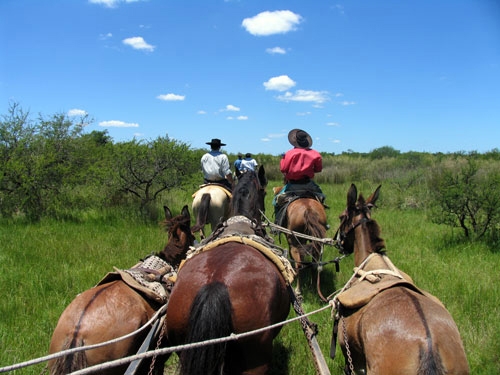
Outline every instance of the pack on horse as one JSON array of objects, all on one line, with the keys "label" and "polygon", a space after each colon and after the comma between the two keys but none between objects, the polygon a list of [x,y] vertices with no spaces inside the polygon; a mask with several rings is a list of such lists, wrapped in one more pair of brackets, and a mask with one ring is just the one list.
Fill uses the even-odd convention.
[{"label": "pack on horse", "polygon": [[[77,347],[93,345],[123,336],[138,329],[151,319],[160,308],[167,302],[177,267],[194,241],[190,226],[190,214],[186,204],[179,216],[173,217],[169,208],[165,206],[165,219],[163,223],[168,233],[168,242],[163,250],[154,256],[149,257],[131,269],[107,275],[100,284],[78,295],[63,312],[52,335],[49,352],[54,353]],[[121,341],[86,351],[80,351],[49,361],[48,366],[51,375],[61,375],[116,359],[136,354],[148,334],[148,329]],[[105,375],[123,374],[127,370],[128,364],[98,372]],[[164,361],[168,358],[155,358],[155,374],[163,374]],[[151,360],[145,361],[136,373],[148,373]],[[134,277],[143,276],[141,285],[134,283]],[[159,326],[160,331],[163,326],[163,319]],[[152,340],[153,344],[159,344],[158,340]],[[155,288],[154,293],[149,287]],[[161,345],[165,345],[164,339]]]},{"label": "pack on horse", "polygon": [[226,187],[220,184],[212,183],[201,185],[200,189],[193,194],[192,209],[196,222],[192,229],[195,232],[200,232],[201,238],[205,238],[205,225],[210,224],[212,233],[219,223],[229,218],[231,193]]},{"label": "pack on horse", "polygon": [[303,234],[310,237],[322,239],[326,237],[326,232],[328,228],[325,207],[320,198],[313,192],[305,190],[296,190],[283,192],[283,186],[273,189],[275,194],[275,223],[278,225],[287,229],[286,237],[288,244],[291,256],[294,262],[297,273],[295,293],[300,296],[301,294],[300,271],[307,268],[312,267],[316,269],[317,273],[316,285],[318,294],[322,300],[327,301],[321,292],[320,283],[320,275],[322,267],[323,245],[324,243],[296,235],[295,233]]},{"label": "pack on horse", "polygon": [[[251,171],[241,175],[233,193],[230,218],[208,238],[199,245],[204,249],[189,256],[180,268],[175,286],[172,291],[167,318],[167,333],[169,342],[174,345],[198,342],[246,332],[265,327],[286,319],[290,308],[290,295],[284,275],[272,261],[257,248],[268,248],[267,242],[262,243],[265,232],[261,224],[261,214],[259,210],[263,210],[266,181],[264,168],[260,166],[258,173]],[[282,328],[277,327],[236,340],[203,346],[179,352],[181,374],[266,374],[272,359],[273,340]],[[294,272],[290,264],[289,271]]]},{"label": "pack on horse", "polygon": [[469,368],[459,332],[451,315],[437,298],[415,286],[410,277],[395,267],[385,253],[385,242],[379,237],[380,229],[376,221],[371,218],[371,210],[379,197],[380,185],[366,201],[361,194],[357,197],[356,185],[351,185],[347,195],[347,207],[340,217],[341,222],[338,233],[339,249],[344,254],[354,254],[355,273],[334,300],[337,311],[332,339],[331,356],[335,354],[335,337],[338,329],[340,344],[346,360],[345,374],[434,374],[438,375],[451,374],[469,374]]}]

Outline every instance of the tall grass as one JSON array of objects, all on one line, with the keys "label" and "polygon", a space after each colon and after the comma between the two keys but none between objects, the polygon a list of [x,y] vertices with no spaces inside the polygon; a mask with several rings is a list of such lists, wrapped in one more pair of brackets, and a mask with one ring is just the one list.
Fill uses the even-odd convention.
[{"label": "tall grass", "polygon": [[[144,256],[162,249],[166,241],[166,234],[158,227],[122,213],[115,215],[108,213],[103,221],[98,212],[89,214],[79,222],[43,221],[37,224],[10,221],[0,222],[0,367],[46,355],[52,332],[62,311],[78,293],[93,286],[114,267],[129,268]],[[404,193],[393,184],[385,183],[382,188],[379,208],[374,210],[373,217],[381,224],[382,236],[386,241],[388,254],[397,266],[412,276],[417,285],[441,299],[455,319],[463,339],[472,374],[489,374],[500,373],[500,341],[497,336],[500,331],[499,253],[480,243],[466,243],[454,240],[449,228],[433,224],[424,210],[415,208],[400,208]],[[299,322],[294,322],[285,326],[275,342],[275,350],[273,374],[315,374],[312,358]],[[343,374],[343,358],[339,348],[335,360],[329,358],[332,324],[331,311],[327,309],[311,316],[310,320],[318,325],[318,340],[332,374]],[[332,238],[338,224],[338,216],[345,206],[346,195],[350,182],[338,184],[322,184],[330,208],[327,213],[331,228],[327,235]],[[331,264],[322,273],[323,294],[329,294],[342,287],[352,273],[352,256],[341,261],[339,274]],[[308,271],[305,276],[303,309],[307,312],[315,311],[325,306],[315,292],[313,277]],[[182,205],[190,203],[190,194],[175,192],[167,202],[175,214],[179,212]],[[45,364],[41,364],[12,372],[16,374],[40,374]],[[368,196],[377,186],[360,181],[357,188]],[[337,250],[327,245],[323,260],[330,260],[338,256]],[[266,214],[272,220],[273,212],[270,193],[266,199]],[[275,236],[275,242],[286,248],[285,238]],[[280,182],[276,180],[270,182],[268,192]],[[289,317],[296,317],[292,308]]]}]

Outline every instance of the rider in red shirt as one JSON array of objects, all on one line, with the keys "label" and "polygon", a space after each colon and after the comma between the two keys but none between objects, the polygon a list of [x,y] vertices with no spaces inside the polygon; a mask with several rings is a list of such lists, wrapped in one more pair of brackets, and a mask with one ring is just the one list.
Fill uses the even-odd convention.
[{"label": "rider in red shirt", "polygon": [[322,172],[322,158],[319,152],[311,149],[312,143],[312,139],[310,135],[303,130],[298,129],[294,129],[289,132],[288,136],[289,142],[295,147],[285,153],[280,161],[280,169],[284,176],[286,184],[284,192],[297,191],[310,191],[320,196],[322,202],[325,199],[321,189],[313,180],[315,173]]}]

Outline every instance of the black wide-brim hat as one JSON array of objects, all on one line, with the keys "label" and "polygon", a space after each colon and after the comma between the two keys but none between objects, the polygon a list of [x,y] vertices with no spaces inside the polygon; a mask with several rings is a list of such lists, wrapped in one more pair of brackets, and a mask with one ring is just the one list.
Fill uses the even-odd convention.
[{"label": "black wide-brim hat", "polygon": [[311,136],[305,131],[300,129],[294,129],[289,132],[288,137],[289,142],[295,147],[303,148],[307,148],[311,147],[313,143],[312,140]]},{"label": "black wide-brim hat", "polygon": [[227,145],[225,143],[221,143],[221,140],[216,138],[215,138],[210,141],[211,142],[206,142],[206,144],[211,145],[213,147],[218,147]]}]

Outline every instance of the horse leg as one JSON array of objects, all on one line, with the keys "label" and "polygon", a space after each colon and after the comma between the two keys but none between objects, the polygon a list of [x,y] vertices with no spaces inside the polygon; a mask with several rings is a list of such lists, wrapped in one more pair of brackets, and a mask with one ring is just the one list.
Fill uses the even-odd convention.
[{"label": "horse leg", "polygon": [[292,238],[287,239],[289,242],[290,254],[295,264],[294,268],[296,272],[296,285],[294,290],[296,295],[299,300],[302,298],[300,278],[301,278],[301,272],[300,272],[302,265],[302,259],[299,247],[301,245],[296,243],[296,241]]}]

